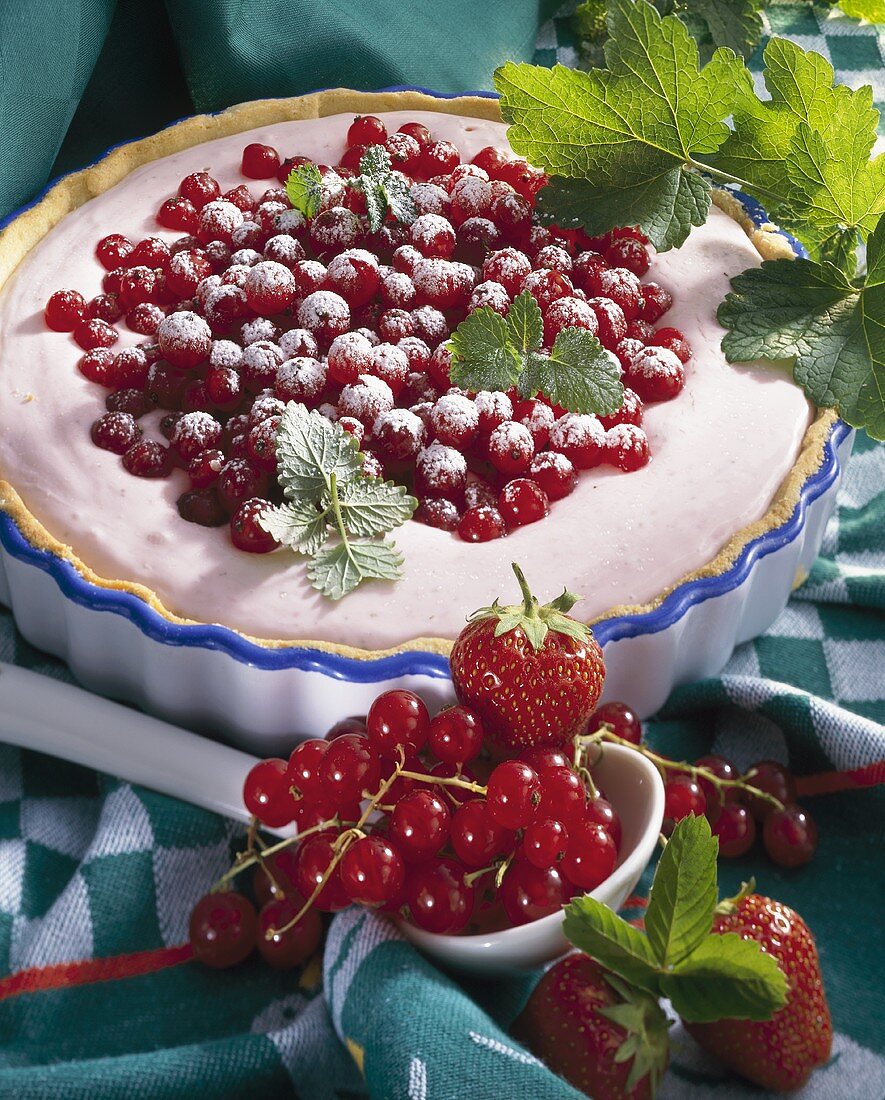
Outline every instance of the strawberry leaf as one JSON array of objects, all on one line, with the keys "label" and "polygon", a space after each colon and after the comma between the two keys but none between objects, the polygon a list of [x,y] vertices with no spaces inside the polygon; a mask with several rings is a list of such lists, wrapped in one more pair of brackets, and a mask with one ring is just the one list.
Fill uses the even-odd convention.
[{"label": "strawberry leaf", "polygon": [[309,219],[314,217],[320,206],[323,196],[322,178],[315,164],[303,164],[294,168],[287,178],[286,185],[286,193],[293,207]]},{"label": "strawberry leaf", "polygon": [[634,985],[651,993],[657,993],[659,988],[656,958],[648,937],[625,921],[604,904],[589,896],[572,899],[566,908],[563,928],[566,936],[575,946],[597,960],[604,966]]},{"label": "strawberry leaf", "polygon": [[724,1019],[767,1020],[787,1002],[787,980],[775,959],[764,952],[754,940],[746,940],[734,932],[721,935],[713,934],[704,939],[691,954],[660,979],[661,992],[669,998],[675,1011],[686,1021],[700,1023]]},{"label": "strawberry leaf", "polygon": [[718,847],[706,818],[690,816],[679,823],[663,852],[656,870],[645,917],[646,932],[659,964],[665,967],[677,965],[693,952],[710,933],[717,896],[717,879],[716,862]]}]

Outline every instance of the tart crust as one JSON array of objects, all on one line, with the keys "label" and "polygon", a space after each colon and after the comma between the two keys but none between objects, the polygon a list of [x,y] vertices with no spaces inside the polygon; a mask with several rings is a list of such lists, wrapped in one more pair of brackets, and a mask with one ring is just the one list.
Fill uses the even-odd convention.
[{"label": "tart crust", "polygon": [[[416,91],[373,92],[333,89],[298,97],[254,101],[237,105],[217,114],[189,117],[150,137],[114,149],[94,165],[60,179],[37,203],[26,209],[0,233],[0,289],[24,257],[66,215],[123,180],[135,168],[204,142],[283,121],[318,118],[343,113],[363,114],[405,110],[424,110],[501,122],[498,100],[474,96],[440,99]],[[656,608],[676,589],[693,580],[717,575],[729,569],[747,544],[787,521],[797,505],[804,482],[821,466],[827,437],[838,417],[833,410],[821,410],[807,430],[797,459],[763,518],[737,531],[707,565],[680,578],[647,604],[615,606],[590,622],[595,623],[609,618],[648,613]],[[86,581],[106,589],[137,595],[165,619],[176,625],[206,625],[177,615],[166,608],[153,590],[135,582],[102,578],[34,518],[12,485],[5,481],[0,470],[0,509],[9,514],[30,545],[71,563]],[[417,636],[388,649],[361,649],[338,643],[306,639],[264,639],[225,627],[267,650],[292,647],[318,650],[367,661],[414,649],[448,656],[454,639]],[[756,227],[736,198],[726,191],[714,190],[713,202],[740,224],[763,259],[794,258],[794,252],[773,223]]]}]

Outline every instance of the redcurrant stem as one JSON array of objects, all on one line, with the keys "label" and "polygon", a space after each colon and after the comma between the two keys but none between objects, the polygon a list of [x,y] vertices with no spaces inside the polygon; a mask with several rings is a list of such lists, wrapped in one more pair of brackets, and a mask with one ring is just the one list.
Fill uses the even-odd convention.
[{"label": "redcurrant stem", "polygon": [[295,916],[279,929],[268,928],[265,933],[265,939],[269,941],[278,935],[283,935],[297,925],[314,903],[331,877],[350,845],[350,841],[356,838],[354,834],[358,831],[354,829],[341,834],[337,841],[344,841],[337,848],[322,877],[312,893]]},{"label": "redcurrant stem", "polygon": [[477,783],[465,780],[456,776],[449,777],[441,776],[435,776],[403,770],[399,773],[404,777],[434,785],[449,785],[462,788],[484,796],[487,792],[487,787]]},{"label": "redcurrant stem", "polygon": [[495,883],[496,889],[500,889],[504,877],[511,863],[515,857],[516,848],[510,852],[500,865],[495,876]]},{"label": "redcurrant stem", "polygon": [[233,866],[214,884],[210,891],[213,893],[222,890],[226,884],[246,869],[293,845],[301,842],[304,838],[316,833],[345,824],[336,816],[300,832],[295,836],[286,838],[271,846],[264,847],[260,854],[247,850],[236,855]]},{"label": "redcurrant stem", "polygon": [[745,775],[733,780],[723,779],[706,767],[693,765],[683,761],[675,761],[659,755],[643,744],[638,745],[615,734],[608,725],[604,724],[593,734],[581,736],[577,739],[585,746],[593,744],[599,745],[606,741],[618,744],[638,752],[645,756],[663,773],[669,770],[690,774],[693,779],[702,778],[718,789],[738,789],[767,802],[779,810],[784,810],[784,804],[774,796],[749,784],[746,780],[756,771],[753,769]]},{"label": "redcurrant stem", "polygon": [[464,883],[471,886],[482,877],[494,871],[497,871],[500,866],[500,862],[496,862],[488,866],[470,872],[464,876]]}]

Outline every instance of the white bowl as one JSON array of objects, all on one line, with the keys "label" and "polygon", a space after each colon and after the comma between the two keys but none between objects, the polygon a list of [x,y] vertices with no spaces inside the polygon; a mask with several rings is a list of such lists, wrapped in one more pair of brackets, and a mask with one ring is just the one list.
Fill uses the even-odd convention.
[{"label": "white bowl", "polygon": [[[589,895],[615,910],[621,907],[635,887],[655,849],[663,818],[664,790],[660,774],[647,758],[632,750],[616,745],[606,745],[599,763],[594,768],[594,776],[621,817],[623,833],[620,862],[612,875]],[[403,919],[397,922],[404,935],[427,955],[445,965],[482,974],[505,974],[534,969],[565,954],[572,947],[562,932],[563,914],[556,913],[531,923],[484,935],[439,935],[420,930]]]}]

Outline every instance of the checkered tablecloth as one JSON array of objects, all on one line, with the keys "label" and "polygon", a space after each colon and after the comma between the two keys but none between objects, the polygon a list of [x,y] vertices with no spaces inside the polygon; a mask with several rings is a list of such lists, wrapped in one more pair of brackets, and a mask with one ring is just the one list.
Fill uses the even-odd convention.
[{"label": "checkered tablecloth", "polygon": [[[531,987],[531,979],[501,983],[458,981],[422,960],[384,920],[356,909],[332,921],[325,953],[296,974],[277,974],[253,960],[230,972],[208,972],[190,961],[185,935],[190,907],[226,867],[242,831],[220,818],[120,781],[31,753],[0,746],[0,1098],[172,1098],[261,1096],[403,1100],[510,1097],[569,1098],[577,1095],[508,1038],[507,1029]],[[713,749],[744,765],[763,756],[784,760],[801,776],[802,797],[821,827],[820,851],[809,867],[793,872],[777,871],[759,851],[720,867],[724,891],[754,872],[762,889],[798,907],[816,932],[837,1035],[833,1059],[801,1095],[808,1100],[880,1100],[885,1094],[885,1046],[881,1026],[883,966],[882,853],[885,842],[885,789],[881,785],[885,752],[885,449],[860,435],[819,560],[772,629],[737,651],[721,677],[678,690],[649,728],[650,739],[671,754],[692,757]],[[871,82],[885,103],[881,33],[800,5],[777,4],[766,14],[770,27],[830,56],[846,83]],[[663,1098],[728,1100],[763,1095],[728,1077],[678,1030]],[[63,678],[64,667],[34,650],[16,633],[8,613],[0,611],[0,657]],[[537,60],[571,62],[575,56],[564,11],[540,29]],[[640,917],[647,875],[631,915]]]}]

